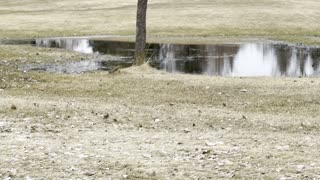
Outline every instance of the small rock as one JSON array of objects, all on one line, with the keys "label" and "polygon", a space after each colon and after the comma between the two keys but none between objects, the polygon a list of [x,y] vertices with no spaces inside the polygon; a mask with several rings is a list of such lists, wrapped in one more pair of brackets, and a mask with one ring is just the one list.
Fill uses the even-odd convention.
[{"label": "small rock", "polygon": [[17,174],[17,170],[16,169],[12,169],[8,171],[9,175],[10,178],[11,176],[11,178],[16,176]]},{"label": "small rock", "polygon": [[104,119],[108,119],[109,118],[109,114],[105,114],[107,115],[104,115]]},{"label": "small rock", "polygon": [[305,166],[303,165],[298,165],[297,167],[297,171],[300,172],[302,172],[305,168]]},{"label": "small rock", "polygon": [[281,168],[277,168],[276,171],[277,172],[279,173],[280,172],[284,169]]},{"label": "small rock", "polygon": [[128,178],[128,175],[123,175],[123,178],[126,179]]},{"label": "small rock", "polygon": [[203,155],[208,154],[212,153],[211,152],[211,150],[203,150],[202,153]]},{"label": "small rock", "polygon": [[192,132],[188,129],[184,129],[183,132],[185,133],[189,133]]},{"label": "small rock", "polygon": [[154,122],[157,123],[161,122],[161,120],[159,119],[155,119]]},{"label": "small rock", "polygon": [[17,110],[17,107],[14,105],[12,105],[11,108],[11,110]]},{"label": "small rock", "polygon": [[290,147],[289,145],[286,145],[282,146],[276,146],[275,149],[279,151],[287,151],[291,148]]},{"label": "small rock", "polygon": [[93,176],[97,173],[93,172],[85,172],[84,175],[89,176]]},{"label": "small rock", "polygon": [[206,90],[209,90],[210,88],[210,86],[208,86],[207,85]]},{"label": "small rock", "polygon": [[225,107],[228,105],[225,103],[222,104],[224,108]]},{"label": "small rock", "polygon": [[38,131],[36,126],[31,126],[31,130],[30,131],[31,133],[35,133],[38,132]]},{"label": "small rock", "polygon": [[244,115],[242,115],[242,118],[246,120],[247,120],[247,117]]},{"label": "small rock", "polygon": [[247,89],[243,89],[239,91],[243,93],[245,93],[249,91]]},{"label": "small rock", "polygon": [[223,142],[213,142],[215,143],[211,142],[206,142],[207,147],[208,146],[213,146],[222,145],[225,143]]},{"label": "small rock", "polygon": [[12,129],[4,127],[0,127],[0,133],[11,133],[12,131]]},{"label": "small rock", "polygon": [[33,180],[33,178],[29,176],[25,176],[27,177],[24,179],[29,180]]},{"label": "small rock", "polygon": [[143,157],[147,158],[151,158],[153,156],[149,154],[144,154]]},{"label": "small rock", "polygon": [[171,106],[172,106],[176,105],[173,103],[168,104]]}]

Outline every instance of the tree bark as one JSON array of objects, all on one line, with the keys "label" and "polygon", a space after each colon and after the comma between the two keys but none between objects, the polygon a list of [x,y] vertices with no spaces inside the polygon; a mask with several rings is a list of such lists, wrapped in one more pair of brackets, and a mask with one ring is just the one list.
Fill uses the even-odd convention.
[{"label": "tree bark", "polygon": [[146,38],[146,32],[147,34],[146,27],[146,22],[147,6],[148,0],[138,0],[137,11],[136,30],[136,35],[135,54],[135,63],[133,63],[137,65],[141,65],[144,63],[145,59]]}]

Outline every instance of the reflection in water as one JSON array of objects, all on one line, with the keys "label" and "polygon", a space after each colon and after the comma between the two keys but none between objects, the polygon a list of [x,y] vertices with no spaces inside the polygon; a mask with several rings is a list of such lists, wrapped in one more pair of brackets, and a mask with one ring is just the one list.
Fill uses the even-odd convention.
[{"label": "reflection in water", "polygon": [[290,60],[287,74],[290,76],[300,76],[301,74],[300,67],[300,63],[298,62],[296,49],[295,48],[292,52],[291,61]]},{"label": "reflection in water", "polygon": [[313,61],[310,54],[309,53],[306,62],[305,60],[304,69],[304,76],[309,77],[313,75],[314,73],[313,66],[312,68]]},{"label": "reflection in water", "polygon": [[93,48],[90,44],[89,40],[87,39],[36,39],[36,45],[44,47],[61,48],[73,51],[80,52],[88,54],[92,54],[93,52]]},{"label": "reflection in water", "polygon": [[[233,69],[232,73],[226,75],[229,76],[277,76],[280,74],[280,70],[278,68],[275,53],[273,49],[268,45],[264,46],[264,45],[247,44],[249,45],[244,45],[240,47],[239,52],[236,56],[234,62]],[[225,67],[227,68],[231,68],[230,65],[229,67]]]},{"label": "reflection in water", "polygon": [[[166,44],[149,44],[147,52],[151,65],[157,68],[165,70],[169,72],[177,73],[206,74],[212,76],[273,76],[271,77],[284,76],[296,77],[303,76],[309,77],[316,76],[320,76],[320,49],[308,47],[295,47],[282,44],[253,43],[249,44],[229,44],[207,45],[188,45]],[[77,39],[71,38],[67,39],[36,39],[36,45],[38,46],[62,48],[79,52],[86,53],[108,54],[122,57],[121,59],[127,61],[132,61],[134,54],[134,43],[130,42],[105,41],[101,40]]]},{"label": "reflection in water", "polygon": [[169,44],[161,44],[160,46],[159,53],[159,57],[161,64],[161,65],[166,71],[174,73],[177,69],[176,64],[175,54],[176,50],[175,50],[173,45]]}]

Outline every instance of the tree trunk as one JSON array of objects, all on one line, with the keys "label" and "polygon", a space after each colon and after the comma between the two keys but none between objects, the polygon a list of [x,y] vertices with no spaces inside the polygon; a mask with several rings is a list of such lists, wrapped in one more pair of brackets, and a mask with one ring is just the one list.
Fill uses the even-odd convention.
[{"label": "tree trunk", "polygon": [[135,63],[133,63],[137,65],[141,65],[144,63],[145,59],[146,38],[146,22],[147,6],[148,0],[138,0],[137,12],[136,29],[136,36],[135,55]]}]

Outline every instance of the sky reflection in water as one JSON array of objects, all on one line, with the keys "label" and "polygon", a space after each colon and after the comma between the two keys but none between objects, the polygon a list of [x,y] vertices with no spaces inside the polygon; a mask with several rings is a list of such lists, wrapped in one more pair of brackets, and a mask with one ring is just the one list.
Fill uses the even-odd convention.
[{"label": "sky reflection in water", "polygon": [[[148,44],[148,58],[153,66],[173,73],[205,74],[212,76],[230,76],[234,77],[267,76],[276,77],[281,76],[298,77],[303,76],[307,77],[320,76],[320,49],[307,47],[295,47],[282,44],[262,43],[251,43],[247,44],[228,44],[206,45],[190,45],[168,44]],[[124,42],[81,39],[71,38],[67,39],[59,38],[57,39],[36,39],[36,46],[63,48],[69,50],[90,54],[94,53],[99,54],[106,54],[119,56],[126,59],[131,62],[134,54],[134,43],[130,42]]]}]

